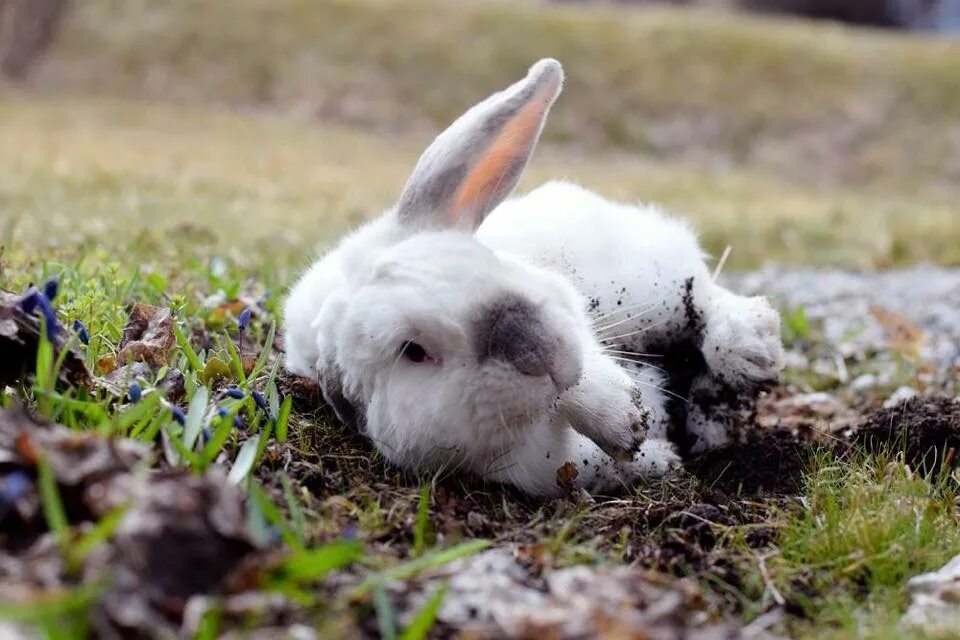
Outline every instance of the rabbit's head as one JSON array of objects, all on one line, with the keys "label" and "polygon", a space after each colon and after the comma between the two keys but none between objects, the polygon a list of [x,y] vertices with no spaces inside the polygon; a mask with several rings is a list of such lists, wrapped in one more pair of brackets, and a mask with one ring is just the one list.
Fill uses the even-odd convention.
[{"label": "rabbit's head", "polygon": [[318,358],[318,372],[325,395],[343,419],[357,422],[389,459],[410,466],[450,463],[472,465],[523,437],[523,428],[551,409],[560,393],[580,380],[584,350],[592,337],[582,298],[565,278],[494,253],[472,236],[486,215],[513,190],[536,144],[548,111],[562,88],[562,69],[555,60],[543,60],[532,67],[525,79],[468,110],[431,144],[416,166],[395,208],[365,230],[360,230],[340,247],[341,268],[348,280],[317,322],[335,324]]}]

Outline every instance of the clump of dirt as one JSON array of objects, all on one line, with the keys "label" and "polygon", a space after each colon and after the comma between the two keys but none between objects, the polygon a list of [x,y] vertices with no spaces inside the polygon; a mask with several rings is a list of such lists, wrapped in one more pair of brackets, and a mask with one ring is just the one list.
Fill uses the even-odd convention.
[{"label": "clump of dirt", "polygon": [[828,445],[807,441],[787,431],[776,430],[751,433],[743,442],[731,444],[702,454],[688,461],[686,469],[708,486],[732,495],[783,495],[798,494],[802,492],[804,475],[810,468],[811,462],[818,451],[830,449]]},{"label": "clump of dirt", "polygon": [[935,471],[945,462],[953,466],[957,464],[956,451],[960,450],[960,402],[948,397],[937,395],[912,398],[893,407],[881,408],[861,419],[845,441],[836,433],[830,441],[815,438],[815,434],[801,430],[802,436],[787,430],[755,430],[743,441],[710,451],[687,461],[687,470],[707,485],[730,494],[739,495],[788,495],[802,493],[804,476],[816,455],[846,456],[856,451],[894,455],[902,452],[905,462],[915,469],[925,472]]},{"label": "clump of dirt", "polygon": [[852,438],[852,444],[869,452],[903,453],[905,462],[914,468],[923,471],[936,471],[944,462],[957,465],[955,452],[960,449],[960,402],[945,396],[926,396],[911,398],[895,406],[881,409],[868,416]]}]

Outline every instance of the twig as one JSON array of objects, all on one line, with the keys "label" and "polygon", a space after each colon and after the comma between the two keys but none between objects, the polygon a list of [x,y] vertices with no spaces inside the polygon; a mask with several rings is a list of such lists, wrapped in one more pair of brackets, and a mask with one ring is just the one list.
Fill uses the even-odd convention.
[{"label": "twig", "polygon": [[787,604],[785,599],[773,583],[771,579],[765,563],[766,558],[774,556],[778,552],[773,552],[763,555],[755,555],[760,573],[765,585],[765,590],[769,591],[776,604],[780,606]]},{"label": "twig", "polygon": [[732,246],[727,244],[718,262],[713,274],[713,279],[715,282],[718,278],[729,256],[732,251]]}]

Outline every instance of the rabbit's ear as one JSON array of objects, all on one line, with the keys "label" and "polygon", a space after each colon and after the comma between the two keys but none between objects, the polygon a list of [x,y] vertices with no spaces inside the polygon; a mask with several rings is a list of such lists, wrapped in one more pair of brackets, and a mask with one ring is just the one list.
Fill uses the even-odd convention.
[{"label": "rabbit's ear", "polygon": [[421,157],[406,185],[397,206],[398,214],[402,223],[419,227],[475,229],[492,209],[510,194],[516,185],[535,147],[550,108],[561,91],[564,70],[555,59],[543,59],[532,66],[524,79],[471,108],[435,139]]}]

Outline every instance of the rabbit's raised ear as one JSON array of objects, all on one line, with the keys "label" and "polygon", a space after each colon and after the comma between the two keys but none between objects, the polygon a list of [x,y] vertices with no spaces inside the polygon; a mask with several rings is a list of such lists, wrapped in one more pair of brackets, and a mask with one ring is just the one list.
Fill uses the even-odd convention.
[{"label": "rabbit's raised ear", "polygon": [[543,59],[532,66],[524,79],[471,108],[435,139],[421,157],[404,189],[397,206],[398,215],[404,224],[428,228],[457,228],[472,230],[478,227],[488,213],[513,191],[535,147],[550,108],[561,91],[564,70],[555,59]]}]

